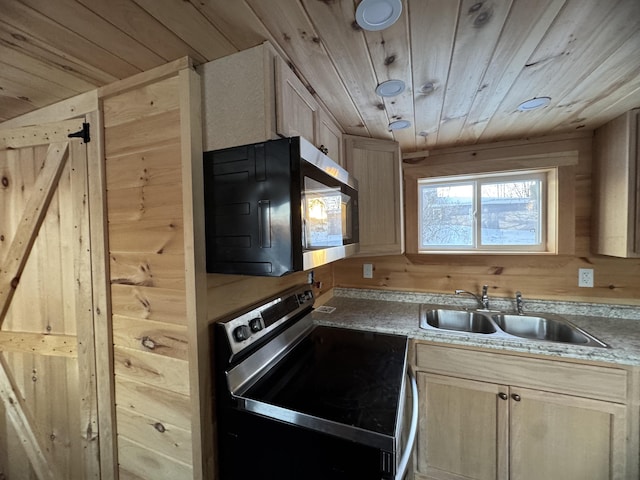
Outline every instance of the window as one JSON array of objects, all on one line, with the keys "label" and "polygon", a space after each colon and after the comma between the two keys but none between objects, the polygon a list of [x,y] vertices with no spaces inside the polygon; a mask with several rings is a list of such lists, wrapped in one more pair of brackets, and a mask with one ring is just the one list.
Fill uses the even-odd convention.
[{"label": "window", "polygon": [[475,251],[490,252],[547,252],[547,209],[549,184],[553,182],[554,170],[547,170],[499,173],[471,176],[437,177],[418,179],[418,249],[419,253]]}]

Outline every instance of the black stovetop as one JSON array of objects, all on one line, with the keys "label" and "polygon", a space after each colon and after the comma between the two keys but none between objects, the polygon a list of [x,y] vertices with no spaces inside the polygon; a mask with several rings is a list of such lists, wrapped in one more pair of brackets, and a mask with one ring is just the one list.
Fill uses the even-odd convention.
[{"label": "black stovetop", "polygon": [[289,355],[246,393],[245,397],[324,419],[391,436],[395,435],[396,417],[398,413],[406,359],[407,337],[321,326],[317,326]]}]

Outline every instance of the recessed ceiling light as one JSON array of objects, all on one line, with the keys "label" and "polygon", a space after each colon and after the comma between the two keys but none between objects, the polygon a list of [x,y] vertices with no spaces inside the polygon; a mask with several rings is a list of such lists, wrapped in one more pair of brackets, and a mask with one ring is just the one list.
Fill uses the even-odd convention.
[{"label": "recessed ceiling light", "polygon": [[356,12],[356,21],[363,30],[375,31],[381,30],[390,26],[398,20],[402,11],[402,0],[362,0],[358,6]]},{"label": "recessed ceiling light", "polygon": [[407,120],[397,120],[390,123],[389,122],[388,129],[389,131],[398,130],[407,128],[411,126],[411,122]]},{"label": "recessed ceiling light", "polygon": [[405,84],[402,80],[398,80],[392,79],[393,80],[388,80],[378,85],[375,90],[377,94],[383,97],[391,97],[401,94],[405,89]]},{"label": "recessed ceiling light", "polygon": [[535,97],[521,103],[517,108],[517,110],[522,111],[529,111],[538,109],[543,108],[549,105],[551,101],[551,97]]}]

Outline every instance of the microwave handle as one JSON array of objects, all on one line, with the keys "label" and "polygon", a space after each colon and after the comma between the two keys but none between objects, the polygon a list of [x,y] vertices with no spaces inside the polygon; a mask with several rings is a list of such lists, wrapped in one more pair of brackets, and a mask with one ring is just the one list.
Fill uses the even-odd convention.
[{"label": "microwave handle", "polygon": [[259,244],[261,248],[271,248],[271,235],[270,200],[258,200],[258,226]]}]

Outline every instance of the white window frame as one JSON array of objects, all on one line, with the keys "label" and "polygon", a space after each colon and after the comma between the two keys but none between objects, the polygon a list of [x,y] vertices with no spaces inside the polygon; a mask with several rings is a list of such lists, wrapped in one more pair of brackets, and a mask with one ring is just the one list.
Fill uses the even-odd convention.
[{"label": "white window frame", "polygon": [[[516,253],[520,254],[525,253],[537,254],[542,253],[553,253],[550,244],[549,233],[549,225],[555,220],[556,216],[554,212],[550,211],[550,206],[556,207],[556,195],[553,188],[557,181],[557,168],[545,168],[533,170],[497,172],[473,175],[463,175],[419,178],[417,182],[417,212],[418,253],[426,254],[439,253],[494,253],[501,254]],[[482,214],[480,207],[481,203],[481,188],[482,184],[526,180],[536,180],[541,182],[540,195],[540,221],[539,230],[540,242],[536,245],[481,245],[481,236]],[[422,245],[422,202],[421,187],[425,185],[433,186],[442,185],[455,185],[472,184],[474,189],[473,236],[473,246],[463,245],[436,245],[426,247]]]}]

